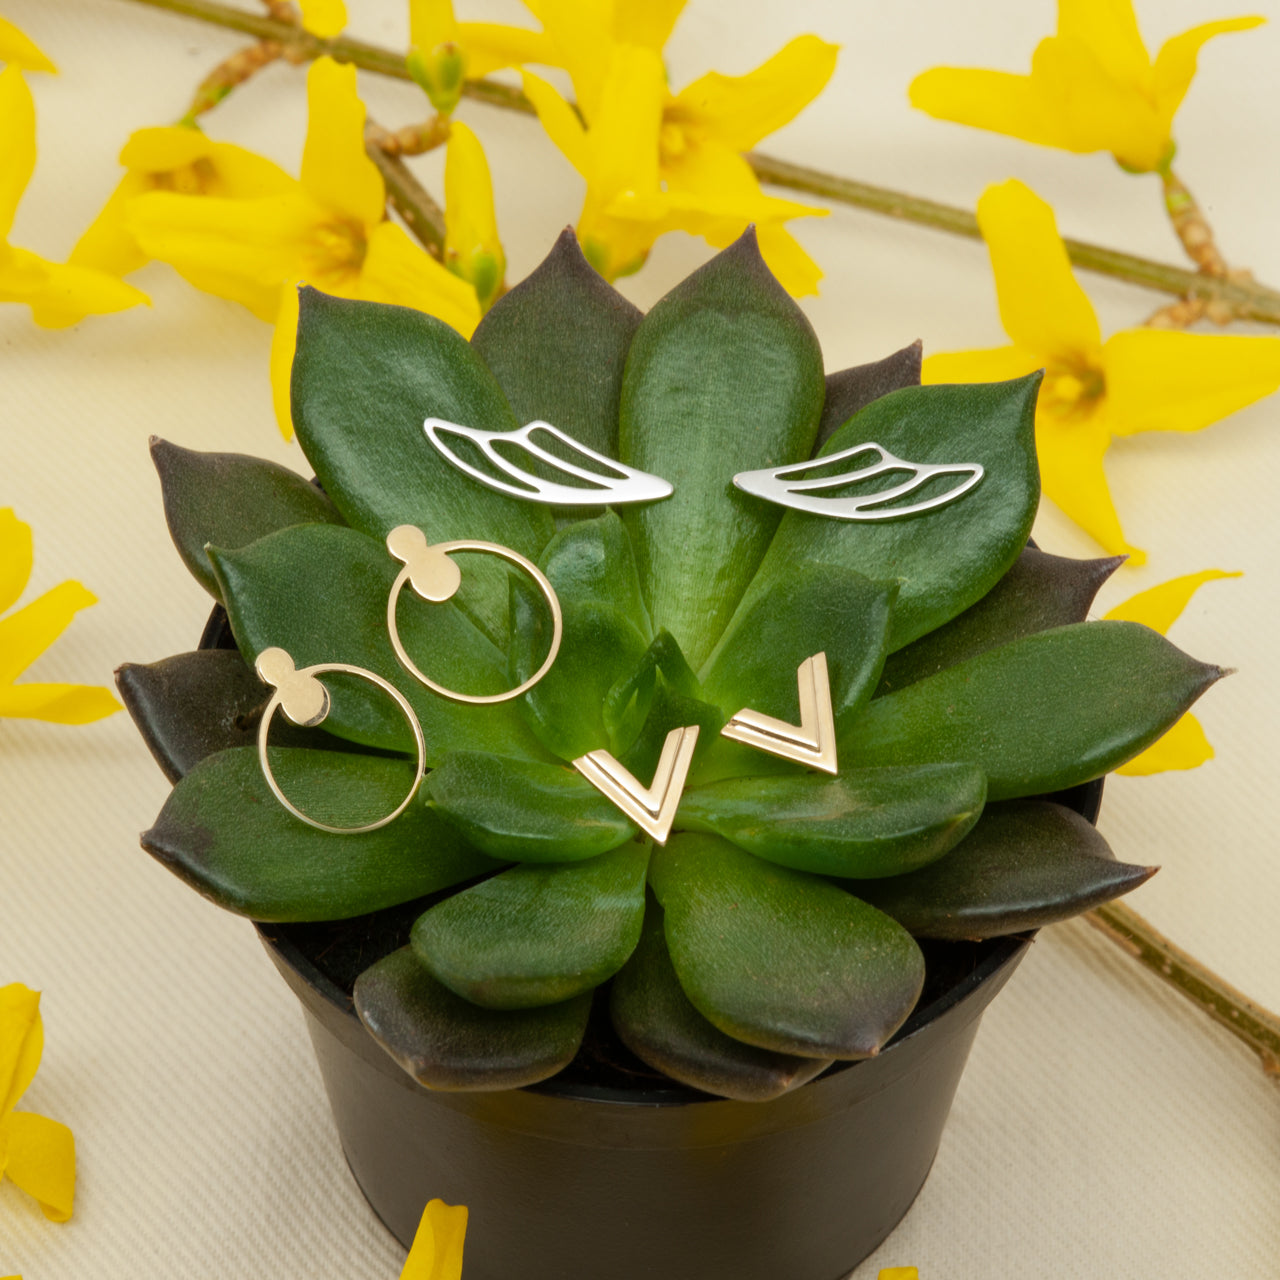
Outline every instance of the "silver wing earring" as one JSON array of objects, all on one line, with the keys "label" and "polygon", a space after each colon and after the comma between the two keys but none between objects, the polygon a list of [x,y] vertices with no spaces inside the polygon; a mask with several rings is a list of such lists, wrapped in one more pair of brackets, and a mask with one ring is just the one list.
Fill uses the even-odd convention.
[{"label": "silver wing earring", "polygon": [[[592,450],[545,421],[533,421],[513,431],[489,431],[428,417],[424,423],[425,434],[436,450],[458,469],[490,488],[519,499],[571,507],[601,507],[656,501],[670,496],[674,486],[660,477],[629,467]],[[452,449],[450,437],[469,441],[507,481],[472,464]],[[563,479],[543,479],[499,451],[495,446],[504,445],[508,453],[518,453]],[[534,438],[539,435],[550,437],[579,462],[571,461],[547,449]]]},{"label": "silver wing earring", "polygon": [[[985,469],[978,463],[937,464],[913,463],[896,457],[874,442],[866,442],[841,452],[775,468],[738,473],[732,478],[736,488],[767,501],[819,516],[850,521],[885,521],[937,510],[963,497],[982,481]],[[908,478],[897,485],[859,494],[830,497],[820,496],[825,490],[844,489],[894,471],[908,472]],[[942,493],[923,501],[896,506],[888,505],[908,496],[939,476],[956,476],[962,479]],[[869,454],[870,461],[837,473],[808,480],[801,478],[807,472],[857,458]]]}]

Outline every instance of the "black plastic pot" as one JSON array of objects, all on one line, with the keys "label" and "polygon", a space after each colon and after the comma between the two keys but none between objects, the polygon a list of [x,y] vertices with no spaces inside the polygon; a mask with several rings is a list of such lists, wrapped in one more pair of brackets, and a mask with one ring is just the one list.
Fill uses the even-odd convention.
[{"label": "black plastic pot", "polygon": [[[923,943],[928,971],[924,995],[905,1026],[875,1059],[835,1066],[815,1081],[768,1103],[742,1103],[711,1097],[652,1074],[612,1040],[600,1000],[587,1037],[599,1039],[563,1074],[532,1088],[486,1093],[434,1093],[418,1085],[371,1039],[353,1010],[350,985],[360,970],[402,944],[422,902],[349,923],[256,926],[269,954],[302,1005],[347,1162],[373,1210],[401,1243],[410,1244],[425,1203],[434,1197],[470,1207],[465,1280],[840,1280],[881,1243],[906,1213],[926,1179],[982,1013],[1010,976],[1032,941],[1028,935],[971,943]],[[1101,801],[1099,781],[1053,797],[1094,821]],[[228,630],[216,609],[201,646],[232,647]]]}]

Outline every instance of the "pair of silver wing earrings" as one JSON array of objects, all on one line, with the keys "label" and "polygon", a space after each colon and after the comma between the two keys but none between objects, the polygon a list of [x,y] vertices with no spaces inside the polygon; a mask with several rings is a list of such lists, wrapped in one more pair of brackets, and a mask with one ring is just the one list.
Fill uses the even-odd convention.
[{"label": "pair of silver wing earrings", "polygon": [[[551,583],[531,561],[509,548],[488,541],[456,540],[430,545],[420,527],[402,524],[387,535],[387,549],[403,566],[392,586],[387,605],[387,631],[398,661],[419,683],[450,700],[472,704],[492,704],[514,699],[535,686],[553,666],[563,637],[563,614]],[[261,651],[255,665],[260,678],[275,689],[262,714],[257,742],[260,764],[271,792],[292,815],[315,828],[335,834],[358,834],[376,830],[395,820],[409,806],[426,772],[426,738],[410,703],[394,685],[375,673],[346,663],[321,663],[298,669],[287,651],[276,647]],[[331,710],[331,694],[318,677],[333,672],[367,680],[391,697],[412,729],[418,760],[411,790],[391,813],[365,825],[342,827],[325,824],[303,813],[288,799],[274,775],[268,753],[268,734],[277,709],[296,726],[317,727]],[[397,622],[397,605],[406,582],[419,598],[430,603],[447,603],[461,586],[461,572],[451,555],[463,551],[492,553],[529,573],[546,599],[553,617],[552,641],[542,665],[523,683],[498,694],[474,695],[451,690],[425,675],[404,648]],[[633,469],[593,451],[550,424],[538,420],[511,432],[493,432],[428,418],[423,427],[433,446],[456,467],[492,489],[526,500],[578,508],[654,501],[670,496],[674,486],[660,477]],[[813,514],[851,521],[887,520],[934,510],[958,499],[981,482],[984,472],[980,464],[913,464],[896,457],[870,441],[813,461],[734,475],[734,484],[747,493]],[[797,671],[800,718],[798,726],[744,707],[720,730],[725,737],[833,775],[837,773],[835,732],[825,652],[802,661]],[[646,788],[607,750],[592,751],[572,762],[586,779],[659,844],[668,839],[697,743],[698,725],[673,729],[665,740],[653,781]],[[842,489],[898,470],[909,475],[899,484],[858,495],[821,496],[825,490]],[[512,484],[473,465],[451,448],[450,437],[470,441]],[[960,476],[960,481],[941,494],[917,502],[891,506],[941,476]],[[498,446],[518,451],[574,483],[543,478],[514,463]],[[862,455],[873,456],[866,464],[810,480],[793,479],[816,467],[827,468]],[[583,466],[547,449],[533,437],[546,432]]]}]

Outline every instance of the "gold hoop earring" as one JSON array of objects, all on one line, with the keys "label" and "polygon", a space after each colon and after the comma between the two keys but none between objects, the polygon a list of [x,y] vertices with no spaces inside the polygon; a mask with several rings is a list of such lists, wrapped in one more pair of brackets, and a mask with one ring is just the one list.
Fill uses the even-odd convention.
[{"label": "gold hoop earring", "polygon": [[[410,703],[392,684],[371,671],[345,663],[323,663],[297,669],[291,656],[283,648],[273,647],[261,651],[254,666],[260,678],[275,689],[262,714],[257,742],[260,764],[269,787],[282,806],[298,819],[319,830],[334,834],[361,834],[382,828],[400,816],[412,801],[425,774],[426,758],[424,733]],[[414,736],[417,754],[416,774],[410,791],[393,812],[377,821],[355,827],[342,827],[325,824],[305,814],[290,801],[276,781],[268,758],[268,738],[272,716],[280,708],[288,720],[301,727],[316,727],[325,720],[331,707],[330,692],[317,676],[325,673],[342,673],[367,680],[384,691],[396,702],[409,724]]]},{"label": "gold hoop earring", "polygon": [[[559,651],[563,633],[563,619],[559,601],[548,579],[531,561],[513,550],[491,542],[475,540],[455,540],[429,546],[421,529],[413,525],[401,525],[390,531],[386,540],[389,552],[404,565],[391,588],[387,610],[387,627],[392,647],[400,663],[414,678],[437,694],[454,701],[472,704],[496,704],[516,698],[536,685],[549,671]],[[534,579],[550,607],[553,620],[552,640],[547,657],[533,675],[518,686],[498,694],[482,695],[465,694],[448,688],[431,679],[409,657],[400,638],[396,618],[397,605],[402,588],[407,581],[422,600],[435,603],[445,603],[456,593],[461,583],[461,571],[449,555],[459,551],[474,551],[494,554],[523,569]]]}]

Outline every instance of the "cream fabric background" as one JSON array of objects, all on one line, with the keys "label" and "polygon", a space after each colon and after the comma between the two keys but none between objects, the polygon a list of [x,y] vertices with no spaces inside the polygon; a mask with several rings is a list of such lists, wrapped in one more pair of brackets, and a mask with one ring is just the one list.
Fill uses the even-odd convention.
[{"label": "cream fabric background", "polygon": [[[124,715],[79,730],[0,720],[0,978],[45,989],[46,1061],[23,1105],[70,1123],[78,1137],[80,1182],[75,1219],[54,1227],[11,1184],[0,1185],[0,1269],[33,1280],[261,1276],[290,1280],[389,1280],[404,1257],[366,1208],[342,1161],[299,1012],[245,923],[215,911],[149,860],[136,845],[168,790]],[[929,1280],[1275,1276],[1280,1255],[1280,1095],[1247,1052],[1079,923],[1048,930],[985,1022],[930,1181],[906,1223],[856,1275],[910,1262]],[[51,335],[35,329],[19,307],[0,310],[0,500],[34,525],[38,560],[30,594],[76,576],[101,595],[33,674],[106,683],[120,660],[149,661],[192,646],[209,607],[170,549],[145,440],[153,432],[194,448],[247,451],[306,466],[274,430],[266,383],[267,328],[233,305],[195,293],[162,266],[136,277],[155,305]],[[1109,473],[1131,540],[1151,550],[1149,569],[1122,571],[1102,596],[1103,607],[1161,579],[1210,566],[1247,570],[1247,577],[1206,587],[1173,634],[1192,653],[1241,668],[1200,709],[1219,758],[1194,774],[1109,781],[1102,826],[1122,858],[1165,864],[1133,905],[1257,999],[1280,1008],[1280,873],[1274,833],[1280,682],[1274,646],[1280,573],[1280,400],[1272,399],[1199,436],[1134,439],[1114,448]],[[845,45],[834,84],[798,122],[767,143],[772,153],[971,206],[985,183],[1016,174],[1052,202],[1069,233],[1176,262],[1154,180],[1126,176],[1104,157],[1078,158],[931,121],[908,108],[904,89],[914,72],[941,62],[1020,69],[1055,17],[1052,1],[855,0],[692,0],[668,52],[677,86],[709,67],[742,72],[806,28]],[[200,76],[240,43],[234,35],[116,0],[7,0],[2,8],[60,63],[61,77],[34,77],[42,158],[15,225],[14,242],[62,258],[116,181],[115,154],[131,129],[176,118]],[[921,335],[931,351],[1003,341],[982,247],[845,209],[798,230],[827,273],[821,298],[806,301],[832,369],[878,357]],[[1182,175],[1204,200],[1228,256],[1280,284],[1280,26],[1213,42],[1178,122]],[[579,206],[579,180],[530,121],[464,104],[491,153],[513,281],[528,272]],[[297,73],[277,66],[207,118],[212,135],[254,146],[296,172],[305,107]],[[708,254],[702,243],[671,236],[625,290],[646,307]],[[1251,6],[1231,0],[1138,0],[1147,42]],[[403,48],[403,0],[348,0],[355,34]],[[1139,322],[1157,297],[1086,275],[1106,330]],[[374,114],[396,124],[422,114],[417,90],[368,76],[361,83]],[[1036,534],[1054,552],[1095,554],[1086,538],[1048,509]],[[463,8],[519,21],[514,0]],[[424,159],[420,172],[438,183],[440,160]],[[1280,18],[1275,0],[1252,6]]]}]

